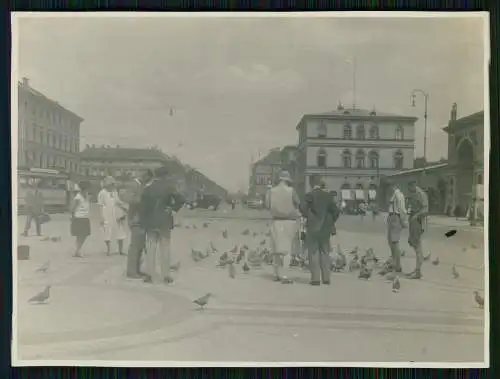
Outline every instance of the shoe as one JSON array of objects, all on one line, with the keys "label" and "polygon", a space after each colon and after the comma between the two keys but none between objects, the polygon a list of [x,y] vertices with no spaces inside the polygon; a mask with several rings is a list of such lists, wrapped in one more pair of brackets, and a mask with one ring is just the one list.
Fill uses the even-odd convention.
[{"label": "shoe", "polygon": [[275,276],[273,280],[273,281],[277,282],[281,282],[282,279],[278,276]]},{"label": "shoe", "polygon": [[328,280],[327,282],[323,281],[322,284],[325,285],[330,285],[330,283]]},{"label": "shoe", "polygon": [[404,275],[408,279],[421,279],[422,277],[422,275],[420,271],[416,270],[412,272]]},{"label": "shoe", "polygon": [[143,281],[145,282],[143,283],[153,283],[152,278],[151,276],[147,275],[146,275]]},{"label": "shoe", "polygon": [[174,282],[175,281],[171,278],[164,278],[164,284],[170,284]]},{"label": "shoe", "polygon": [[281,283],[284,284],[293,284],[293,280],[285,277],[281,279]]},{"label": "shoe", "polygon": [[130,279],[143,279],[143,276],[142,276],[138,274],[127,274],[126,277]]},{"label": "shoe", "polygon": [[310,285],[315,286],[319,286],[322,284],[318,281],[312,281],[311,280]]}]

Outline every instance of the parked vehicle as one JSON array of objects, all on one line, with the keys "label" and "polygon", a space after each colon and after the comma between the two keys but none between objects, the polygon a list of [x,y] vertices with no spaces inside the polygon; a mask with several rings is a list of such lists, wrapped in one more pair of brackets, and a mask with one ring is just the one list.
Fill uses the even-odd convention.
[{"label": "parked vehicle", "polygon": [[202,209],[210,209],[217,210],[222,200],[221,198],[215,195],[208,194],[204,194],[203,196],[197,198],[196,200],[190,201],[186,203],[186,207],[189,209],[201,208]]}]

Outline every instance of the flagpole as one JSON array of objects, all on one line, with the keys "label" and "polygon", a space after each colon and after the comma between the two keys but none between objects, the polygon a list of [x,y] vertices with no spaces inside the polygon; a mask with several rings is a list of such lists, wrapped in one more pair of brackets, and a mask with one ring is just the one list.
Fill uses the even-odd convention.
[{"label": "flagpole", "polygon": [[356,103],[356,56],[353,56],[353,79],[352,77],[353,83],[353,110],[355,109]]}]

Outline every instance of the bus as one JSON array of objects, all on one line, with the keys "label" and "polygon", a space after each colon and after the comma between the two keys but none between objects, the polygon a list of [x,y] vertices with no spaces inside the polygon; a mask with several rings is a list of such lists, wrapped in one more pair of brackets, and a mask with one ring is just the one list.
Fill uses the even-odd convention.
[{"label": "bus", "polygon": [[46,212],[51,213],[59,213],[66,212],[68,208],[68,202],[70,191],[69,187],[70,183],[68,174],[52,169],[45,169],[32,168],[28,169],[18,169],[17,174],[17,182],[18,188],[17,199],[18,203],[17,206],[18,214],[25,214],[26,196],[32,184],[39,183],[39,188],[42,194],[44,201],[44,207]]}]

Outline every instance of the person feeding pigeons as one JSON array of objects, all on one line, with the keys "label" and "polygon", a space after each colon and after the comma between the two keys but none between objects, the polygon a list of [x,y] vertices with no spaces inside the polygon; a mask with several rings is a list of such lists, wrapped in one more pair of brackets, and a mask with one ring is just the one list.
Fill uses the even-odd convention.
[{"label": "person feeding pigeons", "polygon": [[173,214],[181,209],[185,202],[185,199],[177,191],[173,184],[169,179],[167,167],[160,167],[154,171],[155,180],[151,184],[146,187],[142,193],[140,203],[140,222],[146,233],[146,249],[147,275],[144,280],[147,283],[152,283],[156,267],[156,256],[159,249],[162,275],[165,284],[173,283],[173,280],[170,274],[171,258],[171,235],[174,224]]},{"label": "person feeding pigeons", "polygon": [[273,264],[275,277],[275,281],[279,281],[283,283],[289,283],[289,280],[283,275],[282,270],[285,265],[285,258],[292,255],[293,249],[296,248],[296,240],[299,226],[298,222],[300,218],[300,201],[298,195],[292,186],[292,180],[288,171],[281,171],[278,178],[279,182],[276,186],[270,189],[266,197],[266,208],[269,209],[273,220],[271,226],[271,247],[273,254]]},{"label": "person feeding pigeons", "polygon": [[387,231],[388,241],[391,252],[391,268],[397,272],[401,272],[401,252],[399,244],[402,230],[403,229],[408,227],[408,223],[405,205],[405,198],[403,194],[394,182],[388,182],[389,194],[389,203],[387,221]]},{"label": "person feeding pigeons", "polygon": [[428,211],[428,199],[427,195],[417,184],[415,180],[411,180],[408,185],[408,189],[410,193],[408,208],[409,212],[409,235],[408,244],[415,250],[416,256],[416,267],[414,271],[406,276],[408,279],[421,279],[421,269],[424,259],[422,247],[422,235],[424,232],[426,225],[426,218]]},{"label": "person feeding pigeons", "polygon": [[320,177],[312,175],[311,180],[312,191],[307,194],[302,209],[303,215],[307,218],[306,227],[306,243],[309,256],[309,266],[311,273],[311,279],[310,284],[317,286],[322,283],[326,285],[330,285],[330,273],[331,265],[329,252],[331,251],[330,240],[331,235],[335,227],[335,223],[339,216],[340,212],[332,196],[326,190],[326,182]]}]

